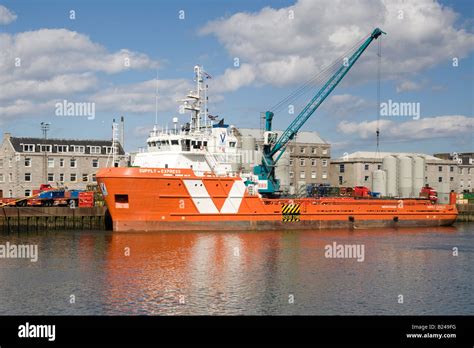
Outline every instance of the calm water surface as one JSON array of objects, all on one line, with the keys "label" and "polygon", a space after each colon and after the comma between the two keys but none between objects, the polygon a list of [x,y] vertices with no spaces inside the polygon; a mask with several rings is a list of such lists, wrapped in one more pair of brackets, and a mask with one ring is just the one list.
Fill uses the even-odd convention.
[{"label": "calm water surface", "polygon": [[[53,315],[68,314],[149,314],[154,315],[231,314],[315,314],[319,315],[384,314],[474,314],[474,223],[464,223],[450,228],[432,228],[368,230],[335,230],[280,232],[247,232],[123,233],[117,234],[101,231],[57,231],[0,235],[0,244],[38,244],[39,256],[37,263],[22,259],[0,259],[0,314],[49,314]],[[333,259],[325,257],[325,246],[334,242],[341,244],[361,244],[366,249],[363,263],[353,259]],[[459,256],[453,256],[453,247],[459,248]],[[403,304],[398,303],[398,295],[403,295]],[[70,303],[71,295],[75,295],[75,303]]]}]

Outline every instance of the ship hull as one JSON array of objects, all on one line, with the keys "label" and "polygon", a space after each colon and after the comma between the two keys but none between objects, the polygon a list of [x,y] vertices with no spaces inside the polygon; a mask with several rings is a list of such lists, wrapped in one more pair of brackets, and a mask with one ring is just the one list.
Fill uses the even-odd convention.
[{"label": "ship hull", "polygon": [[212,175],[197,175],[189,169],[141,168],[107,168],[98,172],[97,179],[103,192],[106,203],[111,216],[114,231],[175,231],[284,230],[346,228],[412,227],[421,226],[449,226],[456,220],[457,211],[454,205],[437,205],[426,200],[406,199],[402,200],[384,199],[329,198],[281,199],[263,199],[256,192],[248,189],[239,177],[219,177]]}]

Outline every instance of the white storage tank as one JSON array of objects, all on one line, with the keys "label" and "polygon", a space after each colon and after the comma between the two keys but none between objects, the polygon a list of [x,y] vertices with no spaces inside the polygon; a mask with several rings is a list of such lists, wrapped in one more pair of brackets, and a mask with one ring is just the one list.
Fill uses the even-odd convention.
[{"label": "white storage tank", "polygon": [[417,156],[413,156],[413,192],[412,196],[414,197],[418,197],[422,187],[424,186],[425,170],[425,160],[422,156],[416,155]]},{"label": "white storage tank", "polygon": [[386,177],[386,172],[383,170],[374,170],[372,174],[372,191],[375,192],[379,193],[381,197],[386,196],[386,184],[387,186]]},{"label": "white storage tank", "polygon": [[[280,188],[285,194],[289,193],[290,185],[290,175],[289,177],[290,169],[290,155],[289,151],[285,151],[277,163],[275,169],[275,174],[276,178],[280,180]],[[278,153],[274,155],[274,159],[278,157],[279,153]]]},{"label": "white storage tank", "polygon": [[413,161],[411,157],[405,156],[401,156],[398,158],[399,178],[399,196],[403,198],[407,198],[412,196],[413,190],[413,182],[412,163]]},{"label": "white storage tank", "polygon": [[398,196],[398,192],[397,169],[397,159],[393,156],[385,156],[382,161],[382,168],[386,173],[386,195],[390,197],[394,197]]},{"label": "white storage tank", "polygon": [[252,167],[256,164],[255,161],[255,150],[256,140],[253,136],[245,135],[241,137],[241,161],[243,170],[247,172],[250,172]]}]

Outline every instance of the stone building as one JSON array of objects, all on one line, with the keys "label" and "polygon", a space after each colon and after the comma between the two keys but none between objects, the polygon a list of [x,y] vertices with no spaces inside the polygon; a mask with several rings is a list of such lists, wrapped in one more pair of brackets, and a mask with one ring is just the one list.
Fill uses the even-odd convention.
[{"label": "stone building", "polygon": [[442,153],[434,154],[435,157],[440,158],[446,160],[454,160],[457,164],[457,175],[456,186],[455,190],[458,192],[474,192],[474,152],[468,152],[466,153]]},{"label": "stone building", "polygon": [[70,189],[85,189],[88,184],[96,182],[95,174],[99,168],[115,166],[126,166],[128,162],[128,157],[118,142],[115,151],[115,163],[113,163],[113,148],[111,140],[79,140],[14,137],[9,133],[5,133],[0,149],[0,197],[17,197],[28,196],[42,184],[48,184],[59,187],[66,187]]},{"label": "stone building", "polygon": [[[288,163],[288,183],[283,180],[282,185],[284,190],[287,183],[287,189],[289,193],[306,192],[306,185],[311,184],[329,184],[329,178],[330,159],[331,153],[330,144],[322,138],[317,132],[301,131],[297,135],[288,145],[286,150],[287,156],[286,162]],[[263,141],[263,133],[260,129],[239,128],[238,132],[240,136],[250,136],[256,139],[256,147],[257,153],[261,153]],[[257,156],[254,160],[253,165],[260,163],[261,157]],[[279,137],[283,131],[276,131]]]},{"label": "stone building", "polygon": [[344,156],[340,158],[331,160],[331,175],[330,182],[332,186],[346,187],[365,186],[372,190],[372,173],[378,169],[382,169],[382,162],[384,157],[389,156],[399,157],[404,156],[411,157],[416,156],[420,156],[425,159],[424,178],[424,183],[438,190],[439,193],[446,194],[453,190],[459,192],[460,188],[459,183],[459,169],[457,161],[447,158],[441,158],[429,155],[415,153],[367,152],[359,151]]}]

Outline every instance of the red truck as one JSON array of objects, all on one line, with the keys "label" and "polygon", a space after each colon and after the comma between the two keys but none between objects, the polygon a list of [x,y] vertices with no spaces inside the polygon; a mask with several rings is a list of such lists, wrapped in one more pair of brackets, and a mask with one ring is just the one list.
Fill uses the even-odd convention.
[{"label": "red truck", "polygon": [[419,196],[421,198],[426,198],[430,200],[431,202],[436,203],[438,199],[437,195],[437,191],[433,188],[427,185],[425,185],[421,190]]},{"label": "red truck", "polygon": [[6,198],[0,199],[0,205],[4,205],[21,207],[32,206],[43,206],[47,207],[58,206],[81,207],[94,207],[94,192],[79,190],[68,190],[57,188],[55,188],[48,184],[42,184],[39,190],[33,190],[33,194],[31,197],[17,198]]}]

